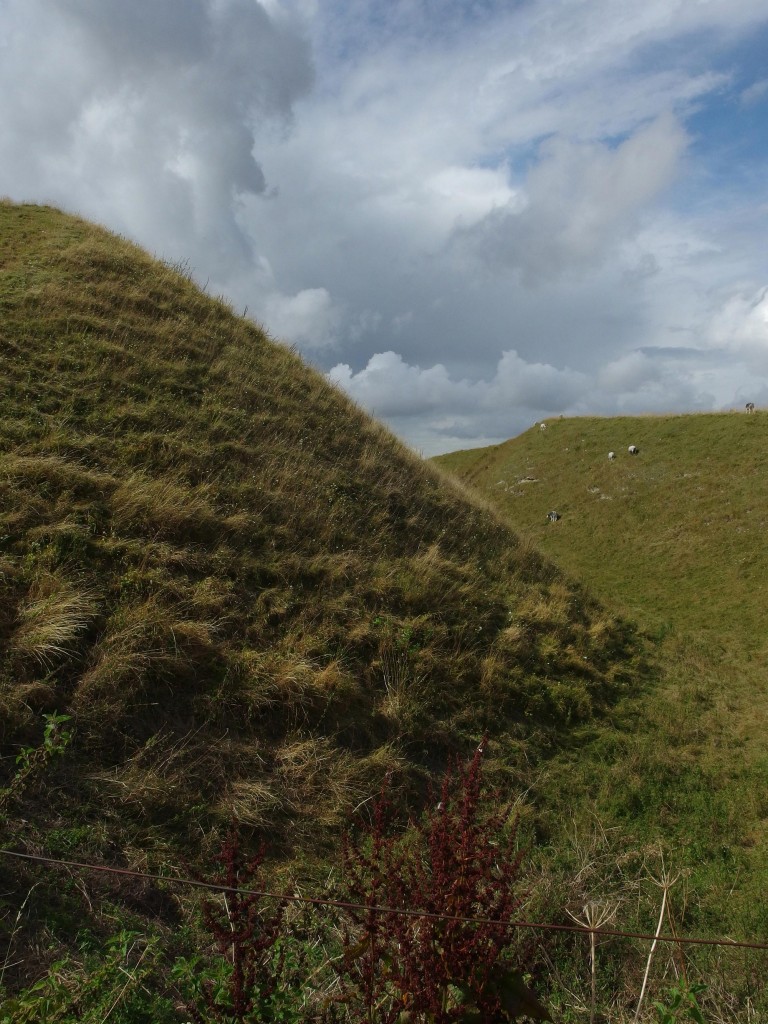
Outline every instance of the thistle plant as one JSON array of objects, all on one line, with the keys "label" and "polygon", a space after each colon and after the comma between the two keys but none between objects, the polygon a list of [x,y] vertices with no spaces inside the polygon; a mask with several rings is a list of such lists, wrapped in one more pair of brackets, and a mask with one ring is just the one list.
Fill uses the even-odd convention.
[{"label": "thistle plant", "polygon": [[62,726],[71,720],[71,716],[55,712],[43,714],[45,724],[42,743],[38,747],[24,746],[16,757],[16,771],[8,787],[0,789],[0,817],[6,812],[11,800],[20,796],[27,786],[42,775],[47,765],[58,756],[64,753],[72,738],[72,732]]}]

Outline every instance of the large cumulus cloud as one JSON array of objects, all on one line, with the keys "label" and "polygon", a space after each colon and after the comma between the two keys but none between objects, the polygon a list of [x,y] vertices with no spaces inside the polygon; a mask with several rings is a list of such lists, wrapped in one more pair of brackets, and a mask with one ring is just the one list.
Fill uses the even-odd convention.
[{"label": "large cumulus cloud", "polygon": [[653,199],[673,180],[686,146],[686,135],[673,115],[667,112],[613,148],[602,142],[580,142],[558,136],[548,139],[541,147],[539,159],[528,175],[524,190],[503,206],[494,209],[471,227],[458,230],[457,243],[470,247],[490,268],[519,270],[525,283],[541,283],[568,271],[583,273],[602,263],[637,227],[638,220]]},{"label": "large cumulus cloud", "polygon": [[651,352],[633,351],[590,373],[549,364],[527,362],[514,350],[503,351],[491,377],[482,380],[454,379],[441,363],[424,368],[406,363],[402,356],[392,351],[374,355],[357,374],[346,364],[337,364],[327,373],[330,380],[408,437],[426,454],[433,454],[459,447],[469,447],[471,442],[496,443],[527,428],[531,423],[551,416],[674,411],[679,408],[696,409],[711,408],[715,396],[680,372],[686,358],[685,350]]},{"label": "large cumulus cloud", "polygon": [[244,196],[264,194],[268,184],[254,149],[256,132],[264,121],[289,121],[294,102],[308,91],[313,79],[309,45],[295,19],[278,11],[271,14],[255,0],[103,0],[6,0],[0,11],[0,28],[5,29],[0,64],[0,190],[17,198],[52,201],[106,222],[171,257],[189,259],[202,275],[222,281],[251,258],[252,242],[238,222],[238,203]]}]

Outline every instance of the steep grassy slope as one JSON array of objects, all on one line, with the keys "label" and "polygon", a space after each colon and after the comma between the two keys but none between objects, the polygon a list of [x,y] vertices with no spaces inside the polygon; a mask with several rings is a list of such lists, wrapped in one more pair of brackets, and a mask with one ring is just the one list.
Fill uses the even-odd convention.
[{"label": "steep grassy slope", "polygon": [[[406,790],[487,729],[497,755],[512,772],[637,683],[640,652],[631,628],[609,614],[483,509],[422,463],[291,353],[179,273],[98,228],[50,209],[3,203],[0,210],[0,702],[4,779],[13,779],[19,748],[41,746],[44,713],[69,713],[75,737],[65,753],[3,798],[7,824],[20,848],[147,866],[210,853],[218,825],[234,813],[290,856],[309,855],[392,770]],[[71,885],[66,898],[42,888],[34,898],[65,901],[39,917],[48,929],[57,914],[65,931],[89,911]]]}]

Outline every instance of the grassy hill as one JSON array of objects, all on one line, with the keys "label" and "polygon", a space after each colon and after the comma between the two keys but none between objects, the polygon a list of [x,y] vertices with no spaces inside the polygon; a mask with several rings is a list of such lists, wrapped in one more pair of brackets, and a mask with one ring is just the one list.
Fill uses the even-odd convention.
[{"label": "grassy hill", "polygon": [[[328,874],[339,830],[390,774],[400,804],[413,804],[453,754],[472,750],[483,732],[490,736],[487,770],[503,796],[518,800],[530,849],[530,913],[570,920],[565,911],[613,900],[630,928],[654,928],[659,892],[644,873],[663,856],[686,880],[674,897],[679,927],[707,934],[764,935],[768,821],[764,647],[760,632],[760,417],[683,417],[667,420],[559,421],[492,450],[443,457],[482,497],[416,457],[281,344],[194,285],[185,272],[90,224],[51,209],[0,203],[0,825],[4,847],[163,873],[209,866],[232,815],[252,847],[266,839],[274,872],[314,888]],[[167,993],[175,956],[199,975],[192,901],[169,887],[0,861],[0,1020],[38,1021],[42,1003],[57,992],[65,1008],[50,1021],[178,1022],[178,1006]],[[623,943],[601,957],[600,989],[618,1019],[630,1019],[642,976],[644,950]],[[562,1021],[582,1020],[588,970],[578,941],[549,945],[548,984],[571,1008]],[[744,1022],[765,993],[752,966],[714,958],[719,1006]],[[675,429],[722,419],[725,439],[675,436]],[[664,650],[624,618],[625,610],[666,640]],[[62,753],[48,756],[62,729],[73,734]],[[315,957],[324,942],[306,925]],[[52,715],[70,716],[51,737]],[[22,1002],[3,1001],[16,988]]]},{"label": "grassy hill", "polygon": [[[768,439],[768,416],[758,411],[753,417],[743,413],[638,417],[554,419],[498,446],[443,455],[433,460],[491,502],[511,526],[612,606],[620,608],[662,640],[663,679],[657,688],[625,703],[625,726],[593,729],[591,742],[554,760],[540,789],[593,812],[603,829],[617,828],[627,844],[664,841],[697,908],[696,926],[714,925],[732,934],[764,936],[768,927],[765,892],[768,881],[768,639],[765,628],[768,501],[768,478],[763,465]],[[561,513],[558,522],[547,521],[549,510]],[[635,457],[627,452],[632,443],[640,449]]]},{"label": "grassy hill", "polygon": [[[768,521],[768,481],[763,458],[768,445],[768,416],[729,413],[679,416],[554,419],[498,446],[440,456],[434,461],[488,498],[517,530],[608,600],[618,603],[649,628],[674,628],[738,642],[749,653],[763,657],[768,649],[764,610],[768,589],[768,546],[763,542]],[[554,508],[562,517],[552,525],[545,516]],[[630,443],[640,448],[637,457],[627,454]],[[607,459],[610,450],[617,452],[615,462]]]},{"label": "grassy hill", "polygon": [[[5,842],[20,850],[148,868],[208,859],[232,813],[289,860],[322,858],[351,808],[368,799],[389,772],[406,798],[454,751],[467,750],[485,730],[507,788],[522,784],[532,764],[642,681],[644,653],[635,631],[517,537],[496,516],[413,455],[294,355],[220,301],[204,295],[185,274],[98,228],[52,209],[5,203],[0,204],[0,725]],[[30,978],[68,935],[104,926],[93,906],[106,899],[117,913],[156,914],[158,893],[116,883],[98,896],[81,891],[76,880],[0,862],[0,886],[11,894],[2,925],[11,935],[17,974]],[[19,784],[19,752],[44,750],[44,715],[67,714],[73,739],[61,757],[35,761]]]}]

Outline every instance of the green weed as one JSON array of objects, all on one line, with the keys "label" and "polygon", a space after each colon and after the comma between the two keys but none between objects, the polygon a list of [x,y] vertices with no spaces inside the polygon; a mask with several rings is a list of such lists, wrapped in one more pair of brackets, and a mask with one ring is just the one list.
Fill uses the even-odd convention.
[{"label": "green weed", "polygon": [[656,1011],[658,1024],[678,1024],[685,1021],[692,1021],[696,1024],[705,1024],[705,1018],[698,1004],[698,995],[706,990],[706,985],[699,983],[689,985],[681,979],[679,983],[670,990],[664,1001],[655,1001],[653,1005]]}]

